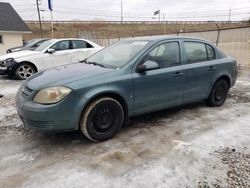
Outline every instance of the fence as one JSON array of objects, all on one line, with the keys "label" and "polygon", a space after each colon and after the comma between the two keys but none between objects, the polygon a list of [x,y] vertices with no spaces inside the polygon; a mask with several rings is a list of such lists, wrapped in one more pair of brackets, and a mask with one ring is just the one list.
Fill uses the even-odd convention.
[{"label": "fence", "polygon": [[[194,32],[188,32],[172,33],[167,35],[175,35],[184,36],[197,37],[205,39],[213,43],[217,44],[220,49],[228,55],[233,57],[237,59],[238,63],[245,66],[250,68],[250,27],[246,27],[242,28],[235,28],[219,30],[210,31]],[[85,34],[79,34],[82,38],[87,38],[103,46],[107,46],[125,38],[109,38],[99,37],[93,33],[89,34],[83,33]],[[158,35],[161,36],[165,36],[163,35]]]}]

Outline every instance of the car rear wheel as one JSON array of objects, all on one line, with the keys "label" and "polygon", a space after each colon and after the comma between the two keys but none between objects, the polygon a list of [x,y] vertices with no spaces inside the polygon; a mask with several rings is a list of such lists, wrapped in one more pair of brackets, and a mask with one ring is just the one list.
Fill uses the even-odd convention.
[{"label": "car rear wheel", "polygon": [[223,79],[221,79],[217,81],[213,87],[208,99],[206,101],[208,106],[219,106],[223,105],[227,97],[227,96],[229,89],[229,85],[227,81]]},{"label": "car rear wheel", "polygon": [[84,135],[91,140],[95,142],[103,141],[108,139],[112,137],[118,132],[121,127],[123,123],[124,117],[124,112],[122,107],[120,103],[114,99],[107,97],[103,97],[105,98],[100,98],[95,100],[88,105],[82,114],[81,120],[80,123],[80,128]]},{"label": "car rear wheel", "polygon": [[36,73],[36,71],[33,65],[32,65],[28,63],[21,63],[16,67],[15,72],[15,74],[17,79],[24,80]]}]

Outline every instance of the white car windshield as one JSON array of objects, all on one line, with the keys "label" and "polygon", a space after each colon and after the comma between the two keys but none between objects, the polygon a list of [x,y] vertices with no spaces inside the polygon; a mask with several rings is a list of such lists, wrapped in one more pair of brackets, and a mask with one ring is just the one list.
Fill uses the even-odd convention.
[{"label": "white car windshield", "polygon": [[52,39],[47,41],[46,41],[41,44],[41,45],[34,49],[32,50],[36,51],[40,51],[40,52],[46,49],[52,44],[57,41]]},{"label": "white car windshield", "polygon": [[137,40],[123,40],[125,41],[120,41],[106,48],[95,54],[86,60],[87,63],[93,63],[101,65],[105,67],[115,68],[119,68],[123,66],[129,62],[132,59],[147,45],[148,41]]}]

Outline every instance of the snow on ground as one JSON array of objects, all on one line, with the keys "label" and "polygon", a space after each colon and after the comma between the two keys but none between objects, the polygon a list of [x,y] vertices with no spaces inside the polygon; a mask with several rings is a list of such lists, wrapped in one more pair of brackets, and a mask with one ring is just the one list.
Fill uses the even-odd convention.
[{"label": "snow on ground", "polygon": [[16,111],[15,107],[0,107],[0,119],[1,121],[4,117],[13,115],[17,112]]},{"label": "snow on ground", "polygon": [[22,81],[12,80],[8,80],[6,77],[0,76],[0,92],[3,96],[4,95],[16,94],[17,91],[20,86]]},{"label": "snow on ground", "polygon": [[250,83],[248,79],[239,79],[234,87],[230,92],[228,100],[222,107],[210,108],[201,103],[192,104],[182,107],[153,113],[133,118],[130,124],[122,129],[113,139],[100,143],[93,143],[89,141],[79,132],[62,133],[55,135],[48,135],[24,128],[15,110],[15,92],[22,82],[15,81],[4,81],[0,80],[0,90],[5,92],[4,98],[0,98],[0,146],[0,187],[6,188],[15,187],[60,187],[64,188],[73,187],[170,187],[233,187],[239,186],[250,187],[250,174],[247,170],[250,163]]}]

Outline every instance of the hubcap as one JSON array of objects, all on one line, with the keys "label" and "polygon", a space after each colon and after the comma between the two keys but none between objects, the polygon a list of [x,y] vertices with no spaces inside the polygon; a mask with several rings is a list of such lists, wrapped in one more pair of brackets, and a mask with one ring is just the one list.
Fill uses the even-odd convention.
[{"label": "hubcap", "polygon": [[95,129],[101,132],[105,131],[110,128],[113,124],[114,120],[114,114],[111,108],[103,107],[98,109],[97,110],[97,111],[94,116],[93,123]]},{"label": "hubcap", "polygon": [[34,74],[34,72],[33,68],[29,65],[23,65],[19,67],[18,70],[18,74],[21,78],[25,79],[29,77]]},{"label": "hubcap", "polygon": [[215,99],[218,101],[222,100],[225,94],[225,91],[223,87],[221,86],[217,88],[215,92]]}]

